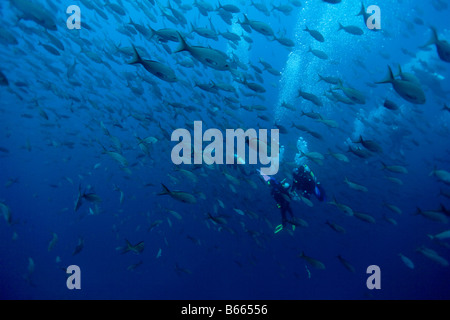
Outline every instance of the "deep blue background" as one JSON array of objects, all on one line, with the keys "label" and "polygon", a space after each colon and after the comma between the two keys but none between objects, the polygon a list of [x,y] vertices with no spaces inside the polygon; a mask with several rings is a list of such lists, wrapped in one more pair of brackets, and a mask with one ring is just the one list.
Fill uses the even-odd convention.
[{"label": "deep blue background", "polygon": [[[244,1],[235,3],[249,19],[268,22],[277,35],[283,32],[297,44],[293,49],[296,59],[282,45],[253,31],[249,36],[254,40],[248,52],[238,51],[237,55],[262,69],[260,58],[284,73],[278,78],[264,71],[264,100],[238,95],[241,105],[263,104],[270,122],[256,118],[257,112],[231,109],[222,98],[231,94],[212,95],[194,87],[192,82],[231,82],[230,73],[205,68],[198,63],[192,70],[175,64],[190,54],[168,53],[156,41],[119,33],[117,29],[130,21],[150,25],[155,29],[166,27],[188,32],[191,26],[175,26],[161,15],[161,9],[144,0],[156,19],[152,21],[126,1],[122,1],[128,16],[114,18],[107,6],[102,9],[110,18],[106,21],[84,6],[86,1],[55,1],[47,9],[54,14],[59,31],[48,31],[64,43],[65,49],[58,57],[50,54],[37,42],[50,43],[42,28],[33,21],[17,20],[18,12],[7,1],[1,4],[2,28],[10,31],[19,42],[15,45],[0,41],[1,69],[11,85],[0,87],[0,146],[10,151],[0,153],[0,200],[11,209],[13,224],[0,220],[0,298],[5,299],[446,299],[450,297],[449,270],[417,252],[422,244],[450,260],[448,242],[440,244],[426,236],[448,230],[448,225],[414,215],[417,207],[427,210],[437,209],[441,203],[450,208],[450,200],[438,194],[450,188],[428,174],[435,167],[450,171],[448,142],[450,113],[441,110],[449,92],[449,65],[439,60],[434,45],[427,52],[419,49],[431,36],[429,25],[436,26],[441,39],[450,39],[447,20],[449,9],[444,9],[419,1],[387,1],[368,3],[380,5],[382,16],[382,31],[370,32],[356,15],[361,7],[359,1],[348,1],[335,5],[306,0],[288,16],[273,10],[269,18]],[[328,149],[346,154],[351,161],[345,164],[327,155],[323,165],[309,163],[330,196],[358,211],[374,216],[376,223],[370,224],[345,215],[334,206],[314,200],[313,209],[300,202],[291,203],[295,214],[308,222],[308,227],[274,234],[273,228],[280,223],[280,216],[268,188],[255,173],[249,178],[257,188],[244,181],[244,176],[230,166],[181,166],[180,169],[192,171],[199,181],[193,183],[171,162],[170,153],[175,144],[164,137],[158,123],[170,134],[175,128],[190,128],[194,120],[203,120],[204,128],[272,128],[275,120],[289,130],[279,138],[286,151],[277,179],[290,178],[298,137],[302,136],[308,143],[309,150],[326,154]],[[388,64],[396,72],[398,64],[419,78],[427,97],[426,105],[415,106],[401,99],[388,84],[372,86],[386,76]],[[147,49],[142,58],[158,60],[173,68],[180,81],[173,84],[166,83],[149,74],[140,66],[126,65],[131,56],[118,53],[116,47],[129,47],[131,43]],[[366,93],[366,105],[349,106],[332,102],[322,95],[331,86],[317,80],[318,74],[341,77],[345,84]],[[348,139],[356,140],[359,134],[376,141],[383,147],[384,153],[364,160],[346,152]],[[100,121],[120,140],[132,174],[126,172],[102,150],[100,143],[111,151],[111,139],[102,132]],[[98,215],[90,215],[87,201],[77,212],[73,210],[79,184],[94,191],[103,199]],[[66,6],[77,3],[82,9],[82,18],[93,30],[68,30],[65,26]],[[160,184],[197,195],[197,204],[184,204],[165,196],[157,196],[161,189]],[[81,267],[81,290],[67,290],[65,268],[72,263]],[[381,290],[368,290],[366,268],[374,264],[381,268]],[[211,46],[225,52],[230,49],[223,37],[214,42],[194,34],[187,41],[193,45]],[[336,120],[340,128],[331,129],[299,114],[303,110],[320,112],[325,118]],[[295,96],[297,88],[317,94],[325,104],[321,109]],[[145,251],[140,255],[119,253],[126,239],[133,243],[145,240]],[[209,21],[194,7],[184,15],[195,27],[209,27]],[[147,157],[138,148],[136,137],[155,136],[158,140]],[[308,265],[310,279],[303,259],[297,257],[302,251],[327,265],[324,271]],[[339,22],[364,28],[364,36],[354,36],[337,30]],[[324,140],[318,140],[291,127],[292,120],[322,134]],[[409,174],[395,174],[382,170],[381,162],[406,166]],[[180,111],[166,105],[164,101],[179,102],[198,107],[200,112]],[[226,216],[228,230],[219,227],[206,218],[208,213]],[[209,14],[217,31],[232,30],[214,11]],[[321,31],[326,40],[322,45],[301,29],[306,26]],[[307,52],[309,46],[326,51],[330,59],[323,62]],[[367,187],[370,191],[362,193],[349,188],[344,182],[345,177]],[[80,88],[69,84],[66,72],[75,59],[78,63],[71,79],[81,83]],[[385,97],[395,101],[402,109],[396,113],[382,107]],[[347,234],[338,234],[325,224],[328,219],[347,229]],[[36,265],[30,283],[24,280],[30,256]],[[337,258],[339,253],[356,268],[355,274],[346,270]],[[407,268],[397,255],[401,252],[416,264],[413,270]],[[233,192],[224,172],[241,179]],[[395,204],[404,212],[399,216],[383,206],[384,202]],[[396,132],[408,131],[398,148],[393,142]],[[78,255],[71,255],[81,236],[86,246]],[[86,56],[87,51],[96,53],[107,65],[96,63]],[[283,111],[280,105],[286,98],[298,111]],[[142,86],[145,94],[136,96],[127,85]],[[55,232],[59,239],[52,251],[46,249]],[[117,185],[126,195],[122,204],[112,185]],[[404,184],[397,185],[385,179],[386,175],[400,178]],[[207,112],[213,103],[221,107],[214,117]],[[395,219],[399,225],[394,226],[383,219],[384,214]],[[49,121],[39,115],[37,104],[48,113]],[[163,220],[160,225],[148,232],[149,225],[156,220]],[[142,264],[132,272],[126,268],[142,260]],[[70,37],[81,37],[84,44],[82,48]],[[255,213],[241,216],[233,208]],[[179,220],[167,210],[174,210],[183,217]],[[153,86],[158,87],[163,96],[155,96]],[[5,183],[13,177],[19,181],[10,186]],[[143,75],[155,84],[141,81]],[[247,173],[259,167],[246,166]],[[48,65],[60,70],[53,74]],[[178,44],[168,42],[173,51]],[[216,199],[226,204],[223,210]]]}]

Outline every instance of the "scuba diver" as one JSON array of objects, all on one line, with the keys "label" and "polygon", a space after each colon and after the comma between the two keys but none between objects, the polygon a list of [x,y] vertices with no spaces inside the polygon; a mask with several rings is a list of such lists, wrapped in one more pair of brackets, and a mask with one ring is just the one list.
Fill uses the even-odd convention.
[{"label": "scuba diver", "polygon": [[[291,192],[301,196],[310,199],[312,193],[316,196],[318,200],[322,202],[326,200],[326,196],[325,191],[311,170],[308,165],[305,164],[293,170],[293,181],[291,189]],[[297,189],[302,193],[297,194]]]},{"label": "scuba diver", "polygon": [[[292,225],[293,229],[299,224],[294,217],[292,209],[290,206],[290,202],[292,198],[298,198],[299,195],[310,200],[311,194],[314,194],[320,202],[326,201],[326,194],[321,184],[317,180],[314,174],[308,166],[305,164],[293,170],[293,182],[291,188],[288,183],[283,181],[279,182],[277,180],[270,176],[265,175],[259,172],[268,185],[271,186],[271,193],[277,204],[277,206],[280,210],[282,219],[282,223],[275,228],[275,233],[277,233],[283,229],[288,222]],[[300,194],[296,193],[298,189],[301,193]],[[290,216],[288,218],[287,214],[288,212]]]},{"label": "scuba diver", "polygon": [[[277,206],[280,210],[282,219],[282,224],[278,225],[275,230],[275,234],[280,231],[285,227],[288,222],[294,221],[294,217],[292,209],[290,206],[290,199],[291,201],[289,190],[289,184],[283,180],[280,184],[275,178],[265,175],[261,174],[263,178],[271,188],[271,194],[275,200],[277,204]],[[287,213],[289,213],[291,220],[288,220]]]}]

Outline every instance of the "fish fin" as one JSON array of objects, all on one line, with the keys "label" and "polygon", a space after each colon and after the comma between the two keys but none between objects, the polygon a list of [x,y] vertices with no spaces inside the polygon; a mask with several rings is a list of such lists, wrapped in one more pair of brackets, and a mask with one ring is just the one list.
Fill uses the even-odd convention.
[{"label": "fish fin", "polygon": [[357,143],[362,143],[362,139],[361,135],[360,135],[357,141],[351,141],[356,144]]},{"label": "fish fin", "polygon": [[149,38],[147,39],[150,40],[151,40],[155,34],[155,30],[149,26],[147,25],[148,28],[151,34]]},{"label": "fish fin", "polygon": [[402,70],[400,63],[398,66],[399,76],[401,77],[403,73]]},{"label": "fish fin", "polygon": [[171,194],[171,192],[162,182],[161,184],[163,188],[163,191],[158,194],[159,195],[164,195]]},{"label": "fish fin", "polygon": [[186,42],[183,36],[178,32],[177,33],[179,38],[180,46],[173,52],[175,53],[183,51],[189,51],[190,47],[189,46]]},{"label": "fish fin", "polygon": [[393,75],[393,74],[392,70],[390,66],[388,66],[388,74],[384,80],[377,82],[375,82],[375,84],[392,83],[395,79]]},{"label": "fish fin", "polygon": [[432,34],[430,40],[425,44],[419,47],[420,48],[422,49],[425,48],[430,45],[435,44],[437,43],[438,39],[437,35],[437,31],[436,31],[435,27],[430,27]]},{"label": "fish fin", "polygon": [[360,11],[356,16],[364,15],[363,16],[366,14],[366,10],[363,2],[361,2],[361,7]]},{"label": "fish fin", "polygon": [[107,149],[102,145],[104,144],[102,144],[98,141],[97,141],[100,145],[102,148],[102,154],[104,154],[108,152]]},{"label": "fish fin", "polygon": [[122,248],[122,250],[121,254],[124,254],[130,251],[130,247],[132,247],[131,243],[126,239],[125,238],[126,246]]},{"label": "fish fin", "polygon": [[434,167],[432,171],[430,172],[428,176],[436,175],[435,174],[435,173],[437,169],[437,168],[434,164]]},{"label": "fish fin", "polygon": [[331,203],[336,205],[338,203],[336,198],[334,194],[333,197],[333,199]]},{"label": "fish fin", "polygon": [[414,215],[419,215],[423,212],[422,211],[419,207],[416,207],[416,213],[415,211]]},{"label": "fish fin", "polygon": [[134,54],[133,59],[132,61],[131,59],[131,61],[127,63],[129,64],[138,64],[142,63],[142,60],[133,43],[132,46]]}]

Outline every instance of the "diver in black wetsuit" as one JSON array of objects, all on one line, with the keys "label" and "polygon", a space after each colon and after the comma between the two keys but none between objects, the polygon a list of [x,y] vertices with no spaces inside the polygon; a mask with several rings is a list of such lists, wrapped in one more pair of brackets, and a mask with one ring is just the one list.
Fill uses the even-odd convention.
[{"label": "diver in black wetsuit", "polygon": [[[293,184],[291,188],[288,183],[279,182],[272,177],[265,175],[260,172],[263,178],[271,188],[271,194],[275,200],[279,209],[280,209],[282,220],[282,224],[276,227],[275,232],[276,233],[280,231],[289,223],[294,226],[298,225],[295,218],[291,207],[290,206],[291,196],[301,196],[309,199],[312,193],[317,197],[319,201],[325,201],[326,197],[325,192],[313,173],[307,165],[303,165],[293,170]],[[298,189],[301,193],[300,194],[296,193]],[[290,218],[286,217],[289,212]]]},{"label": "diver in black wetsuit", "polygon": [[311,193],[315,195],[319,201],[325,201],[326,197],[325,191],[309,167],[305,164],[293,170],[293,181],[291,189],[291,192],[295,192],[300,191],[297,194],[310,200]]},{"label": "diver in black wetsuit", "polygon": [[[277,206],[280,210],[282,219],[282,225],[284,228],[289,221],[286,213],[288,212],[292,221],[294,218],[293,212],[291,206],[290,208],[290,203],[289,184],[285,183],[281,183],[276,180],[272,177],[264,175],[263,176],[264,179],[271,188],[271,194],[275,200],[277,204]],[[281,226],[278,231],[282,229]]]}]

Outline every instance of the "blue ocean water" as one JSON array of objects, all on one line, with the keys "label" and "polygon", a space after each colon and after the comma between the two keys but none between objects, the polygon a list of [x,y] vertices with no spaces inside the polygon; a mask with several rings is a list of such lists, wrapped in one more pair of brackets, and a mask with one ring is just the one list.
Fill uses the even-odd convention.
[{"label": "blue ocean water", "polygon": [[[450,299],[449,239],[444,236],[429,237],[449,230],[450,200],[449,123],[450,65],[439,55],[435,44],[423,47],[431,37],[434,26],[440,41],[450,38],[447,1],[365,1],[365,7],[377,5],[381,30],[369,30],[360,11],[361,1],[345,0],[335,4],[322,1],[276,1],[277,10],[270,1],[221,1],[222,10],[216,1],[134,1],[118,0],[48,1],[10,0],[0,2],[1,101],[0,172],[0,280],[1,299]],[[177,142],[170,139],[174,129],[186,129],[193,133],[193,121],[201,121],[205,129],[280,129],[279,143],[284,149],[276,179],[291,182],[296,157],[308,165],[328,194],[324,203],[311,196],[310,201],[289,200],[295,217],[307,223],[294,228],[289,224],[275,234],[282,217],[269,188],[257,171],[262,165],[174,164],[170,155]],[[68,29],[66,8],[77,4],[81,13],[81,29]],[[81,289],[68,289],[66,268],[71,265],[79,266]],[[380,289],[368,289],[368,266],[378,265]],[[424,90],[426,103],[413,103],[404,97]],[[390,65],[400,89],[390,83],[374,84],[385,79]],[[143,59],[159,63],[129,64],[134,58],[132,44]],[[181,34],[192,50],[176,52],[181,45],[175,31]],[[313,94],[322,106],[298,96],[298,90]],[[319,75],[339,79],[342,85],[320,81]],[[296,145],[300,137],[307,143],[302,157]],[[322,43],[306,30],[317,30],[325,38]],[[345,228],[345,234],[332,229],[327,221]],[[161,195],[163,185],[179,194]],[[386,98],[396,104],[397,110],[385,108]],[[171,82],[160,79],[171,74],[172,69],[177,81]],[[125,252],[126,241],[141,248]],[[201,36],[202,27],[218,39]],[[327,60],[316,56],[310,49],[327,54]],[[226,56],[226,70],[216,70]],[[364,96],[364,103],[356,103],[356,94]],[[448,43],[441,42],[441,49],[448,54]],[[336,203],[346,205],[352,212],[345,212]],[[363,192],[346,180],[367,188]],[[406,78],[400,81],[399,64]],[[360,136],[369,143],[357,143]],[[348,29],[339,31],[339,22]],[[338,255],[351,265],[346,267]],[[302,258],[302,253],[314,260]]]}]

